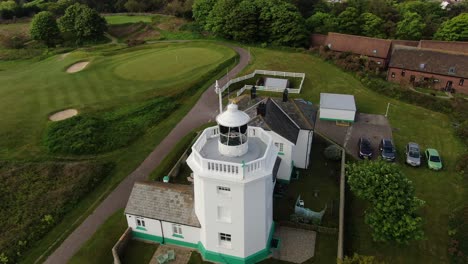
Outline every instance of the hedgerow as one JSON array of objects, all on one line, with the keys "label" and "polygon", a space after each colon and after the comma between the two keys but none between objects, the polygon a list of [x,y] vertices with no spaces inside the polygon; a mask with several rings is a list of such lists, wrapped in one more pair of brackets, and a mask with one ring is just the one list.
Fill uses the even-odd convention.
[{"label": "hedgerow", "polygon": [[50,153],[79,155],[88,154],[96,154],[110,151],[127,146],[142,134],[150,127],[158,123],[171,113],[176,107],[176,103],[170,98],[157,98],[146,102],[121,108],[108,112],[101,112],[90,114],[79,115],[63,121],[51,123],[47,130],[45,138],[45,144]]},{"label": "hedgerow", "polygon": [[0,162],[0,263],[16,263],[22,254],[59,222],[64,215],[76,206],[81,198],[112,172],[114,163],[84,162],[48,162],[36,163]]}]

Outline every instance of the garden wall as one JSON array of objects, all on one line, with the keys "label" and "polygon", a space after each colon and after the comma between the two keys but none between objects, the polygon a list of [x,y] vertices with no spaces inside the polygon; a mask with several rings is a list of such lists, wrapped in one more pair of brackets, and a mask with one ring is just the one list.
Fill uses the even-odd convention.
[{"label": "garden wall", "polygon": [[120,259],[128,243],[128,242],[132,237],[132,230],[129,226],[124,233],[119,239],[112,249],[112,253],[114,260],[114,264],[121,264],[121,263]]}]

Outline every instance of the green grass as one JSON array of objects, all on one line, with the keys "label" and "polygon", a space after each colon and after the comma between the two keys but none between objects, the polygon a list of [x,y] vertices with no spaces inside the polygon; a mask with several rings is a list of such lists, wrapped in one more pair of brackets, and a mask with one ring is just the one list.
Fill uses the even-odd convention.
[{"label": "green grass", "polygon": [[[74,209],[66,215],[58,225],[41,240],[35,243],[31,243],[32,248],[22,258],[22,263],[33,263],[39,258],[43,261],[46,256],[51,253],[70,232],[79,225],[120,182],[133,171],[186,114],[192,107],[206,88],[224,73],[224,67],[232,67],[234,61],[233,57],[220,65],[213,65],[215,72],[210,71],[209,76],[198,76],[198,80],[175,86],[170,90],[162,91],[155,87],[145,87],[144,91],[138,91],[127,96],[114,96],[113,100],[100,102],[95,104],[89,104],[84,107],[82,112],[87,113],[112,109],[116,107],[123,107],[133,103],[156,97],[162,92],[169,95],[177,95],[177,101],[180,106],[168,117],[155,126],[151,127],[136,141],[127,147],[99,156],[87,156],[86,158],[112,162],[116,164],[115,174],[107,178],[92,192],[82,200]],[[87,48],[88,52],[93,52],[108,55],[121,53],[118,48],[112,52],[107,48],[100,47]],[[185,43],[183,44],[165,44],[149,46],[154,49],[158,47],[176,46],[180,45],[184,46],[192,44]],[[54,158],[39,151],[36,159],[40,160]],[[9,64],[13,67],[22,68],[21,62]],[[125,83],[115,81],[114,85],[125,85]],[[228,49],[227,54],[235,55],[233,51]],[[205,42],[204,46],[218,45]],[[102,80],[102,85],[106,86],[106,80]],[[41,122],[47,122],[43,116]],[[93,80],[99,84],[99,79]],[[201,44],[193,44],[196,46]]]},{"label": "green grass", "polygon": [[[122,263],[126,264],[141,263],[149,263],[157,248],[158,248],[158,244],[152,244],[139,241],[135,240],[130,240],[125,250],[121,259]],[[103,263],[101,262],[95,262],[98,263]],[[91,263],[90,261],[86,263]]]},{"label": "green grass", "polygon": [[370,231],[363,221],[363,211],[366,207],[362,202],[355,199],[347,202],[346,206],[349,210],[346,227],[347,233],[346,239],[347,252],[350,256],[354,252],[367,255],[375,255],[389,263],[448,263],[447,249],[448,241],[448,226],[449,214],[455,207],[463,202],[466,192],[461,186],[461,182],[454,169],[456,159],[462,152],[464,148],[459,139],[455,137],[449,117],[443,114],[431,111],[380,95],[363,86],[354,76],[348,73],[344,73],[336,67],[314,56],[301,53],[289,52],[256,48],[251,48],[253,59],[251,64],[241,75],[249,73],[256,69],[278,70],[296,72],[306,72],[306,77],[302,92],[300,96],[318,105],[321,92],[354,94],[358,110],[365,113],[384,114],[386,109],[387,103],[391,103],[389,114],[389,121],[394,129],[393,134],[397,149],[401,159],[405,144],[411,141],[418,142],[423,149],[430,147],[438,149],[443,159],[445,168],[439,172],[430,171],[426,168],[411,168],[401,165],[404,172],[414,183],[416,190],[416,195],[426,201],[426,206],[420,211],[424,220],[425,240],[414,242],[407,246],[399,246],[392,244],[373,243]]},{"label": "green grass", "polygon": [[[112,248],[127,228],[127,222],[122,208],[111,216],[106,221],[88,241],[83,246],[73,257],[69,262],[72,264],[95,263],[113,263]],[[144,263],[143,261],[138,263]]]},{"label": "green grass", "polygon": [[[176,44],[158,44],[138,48],[107,51],[76,51],[63,58],[59,55],[40,61],[25,60],[21,61],[0,61],[0,81],[2,85],[0,89],[0,111],[2,115],[0,122],[0,158],[35,158],[43,154],[41,143],[42,135],[47,124],[48,115],[56,111],[67,108],[76,108],[82,112],[92,111],[119,106],[150,97],[164,95],[168,96],[178,94],[198,82],[202,75],[214,69],[219,64],[234,56],[234,52],[229,48],[211,43],[180,43]],[[87,68],[80,72],[72,74],[65,73],[65,69],[76,62],[84,60],[91,61]],[[203,54],[203,58],[196,54],[197,64],[191,59],[190,51]],[[164,64],[173,72],[165,71],[164,75],[158,74],[156,70],[164,69]],[[151,77],[146,79],[140,72],[144,72]],[[190,61],[194,65],[189,65],[184,61]],[[182,76],[180,72],[186,73],[191,72]]]},{"label": "green grass", "polygon": [[142,22],[149,23],[153,22],[152,21],[152,16],[148,15],[149,16],[138,15],[134,16],[124,15],[109,15],[104,17],[108,24],[113,25]]}]

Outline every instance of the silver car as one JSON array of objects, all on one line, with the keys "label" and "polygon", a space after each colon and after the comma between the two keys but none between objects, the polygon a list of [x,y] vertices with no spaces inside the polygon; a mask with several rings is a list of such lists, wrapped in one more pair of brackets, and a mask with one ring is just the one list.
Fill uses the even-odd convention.
[{"label": "silver car", "polygon": [[412,166],[420,166],[421,164],[421,158],[419,145],[416,143],[411,142],[407,144],[405,154],[406,152],[406,163]]}]

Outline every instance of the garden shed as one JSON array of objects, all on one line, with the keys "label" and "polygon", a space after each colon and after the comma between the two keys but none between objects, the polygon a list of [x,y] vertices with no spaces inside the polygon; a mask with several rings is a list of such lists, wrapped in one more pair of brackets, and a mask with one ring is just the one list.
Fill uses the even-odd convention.
[{"label": "garden shed", "polygon": [[320,96],[320,101],[319,118],[322,120],[328,120],[332,121],[349,123],[353,123],[355,119],[356,109],[355,100],[353,95],[343,94],[321,93]]}]

